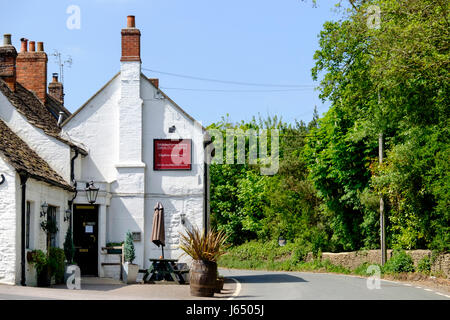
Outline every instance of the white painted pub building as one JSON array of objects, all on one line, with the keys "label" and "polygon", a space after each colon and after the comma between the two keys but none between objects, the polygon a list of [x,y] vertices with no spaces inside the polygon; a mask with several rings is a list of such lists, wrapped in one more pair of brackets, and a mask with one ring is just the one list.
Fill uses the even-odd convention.
[{"label": "white painted pub building", "polygon": [[[106,244],[124,241],[127,230],[133,233],[137,264],[142,268],[149,268],[149,258],[159,258],[162,250],[151,242],[152,223],[155,204],[159,202],[164,206],[166,234],[165,258],[180,258],[179,235],[186,227],[193,226],[206,229],[209,218],[208,183],[208,167],[205,163],[205,149],[209,142],[205,129],[159,89],[158,79],[148,79],[141,71],[140,32],[135,26],[134,16],[127,16],[127,27],[121,30],[122,49],[119,72],[82,106],[72,114],[65,108],[63,87],[55,74],[47,89],[47,57],[42,44],[22,38],[20,53],[11,45],[11,35],[6,34],[0,50],[0,283],[30,285],[36,285],[36,273],[26,260],[27,252],[34,249],[47,250],[47,234],[39,226],[44,219],[54,219],[59,230],[51,240],[51,245],[62,248],[67,230],[71,222],[76,251],[75,260],[80,267],[82,275],[119,278],[119,268],[109,264]],[[95,203],[90,203],[85,189],[90,183],[99,190]]]}]

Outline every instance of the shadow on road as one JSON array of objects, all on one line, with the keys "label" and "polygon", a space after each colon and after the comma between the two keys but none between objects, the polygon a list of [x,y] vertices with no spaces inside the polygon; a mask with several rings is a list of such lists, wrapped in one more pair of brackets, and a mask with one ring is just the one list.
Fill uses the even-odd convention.
[{"label": "shadow on road", "polygon": [[269,273],[267,274],[250,275],[238,276],[233,276],[233,278],[242,283],[288,283],[307,282],[307,281],[300,277],[290,275],[286,274],[273,274]]}]

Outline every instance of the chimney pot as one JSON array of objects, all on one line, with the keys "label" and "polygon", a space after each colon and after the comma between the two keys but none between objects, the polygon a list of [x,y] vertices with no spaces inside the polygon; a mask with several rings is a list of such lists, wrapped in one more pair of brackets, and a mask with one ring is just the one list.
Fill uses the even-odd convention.
[{"label": "chimney pot", "polygon": [[36,46],[36,42],[30,40],[30,52],[27,52],[27,44],[28,40],[23,38],[22,41],[22,50],[18,55],[16,61],[16,66],[17,82],[18,82],[27,89],[33,92],[42,103],[46,104],[47,88],[47,63],[48,59],[47,55],[43,50],[43,42],[37,42],[37,49]]},{"label": "chimney pot", "polygon": [[121,61],[136,61],[141,62],[140,55],[140,37],[141,35],[139,29],[135,28],[135,16],[127,16],[127,28],[122,29],[121,33],[122,37],[122,50]]},{"label": "chimney pot", "polygon": [[131,15],[127,16],[127,28],[135,28],[135,17],[134,15]]},{"label": "chimney pot", "polygon": [[11,45],[11,34],[4,34],[4,46],[9,45]]},{"label": "chimney pot", "polygon": [[24,38],[19,39],[21,40],[21,48],[20,52],[27,52],[28,50],[28,39]]},{"label": "chimney pot", "polygon": [[0,78],[3,79],[11,90],[12,91],[16,91],[16,61],[17,53],[15,47],[11,43],[11,34],[4,34],[4,45],[0,47]]},{"label": "chimney pot", "polygon": [[64,104],[64,93],[63,84],[59,82],[58,81],[58,73],[52,73],[52,81],[48,86],[48,91],[50,96],[51,96],[63,104]]}]

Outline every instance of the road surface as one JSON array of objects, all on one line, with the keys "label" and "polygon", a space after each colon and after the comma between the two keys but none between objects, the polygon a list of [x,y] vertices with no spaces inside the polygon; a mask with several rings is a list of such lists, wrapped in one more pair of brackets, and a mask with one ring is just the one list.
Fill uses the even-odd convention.
[{"label": "road surface", "polygon": [[[366,300],[392,299],[413,300],[450,300],[449,292],[442,292],[432,289],[409,284],[381,280],[379,289],[368,289],[366,278],[333,274],[326,274],[302,272],[278,272],[219,269],[220,273],[227,278],[222,294],[215,294],[215,298],[206,298],[204,299],[225,300],[309,300],[347,299]],[[69,290],[63,284],[52,288],[43,288],[0,285],[0,300],[9,300],[36,299],[45,300],[50,299],[103,300],[178,300],[201,299],[190,295],[189,285],[160,284],[147,284],[125,285],[119,281],[111,279],[89,278],[82,278],[82,290]]]},{"label": "road surface", "polygon": [[237,290],[234,294],[233,299],[264,300],[324,300],[332,299],[345,300],[349,299],[366,300],[381,300],[385,299],[392,300],[450,300],[450,294],[432,289],[410,284],[380,280],[380,289],[368,289],[366,278],[334,274],[330,274],[299,272],[280,272],[239,270],[221,269],[220,272],[224,276],[233,279],[237,284]]}]

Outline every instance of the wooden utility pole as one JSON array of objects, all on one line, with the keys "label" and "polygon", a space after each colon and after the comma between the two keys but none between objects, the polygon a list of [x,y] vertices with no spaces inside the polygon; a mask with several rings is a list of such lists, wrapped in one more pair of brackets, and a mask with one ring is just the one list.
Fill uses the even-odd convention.
[{"label": "wooden utility pole", "polygon": [[[381,265],[384,265],[386,261],[387,256],[386,253],[385,232],[385,225],[384,204],[383,197],[384,196],[380,195],[380,227],[381,249]],[[379,133],[379,161],[380,165],[382,164],[383,160],[383,132]]]},{"label": "wooden utility pole", "polygon": [[[385,235],[385,221],[384,202],[382,194],[380,194],[380,234],[381,256],[381,264],[383,267],[385,263],[387,258],[386,250]],[[381,165],[383,162],[384,145],[383,136],[383,132],[381,128],[379,135],[379,164]],[[378,90],[378,105],[381,111],[381,102],[380,93]]]}]

